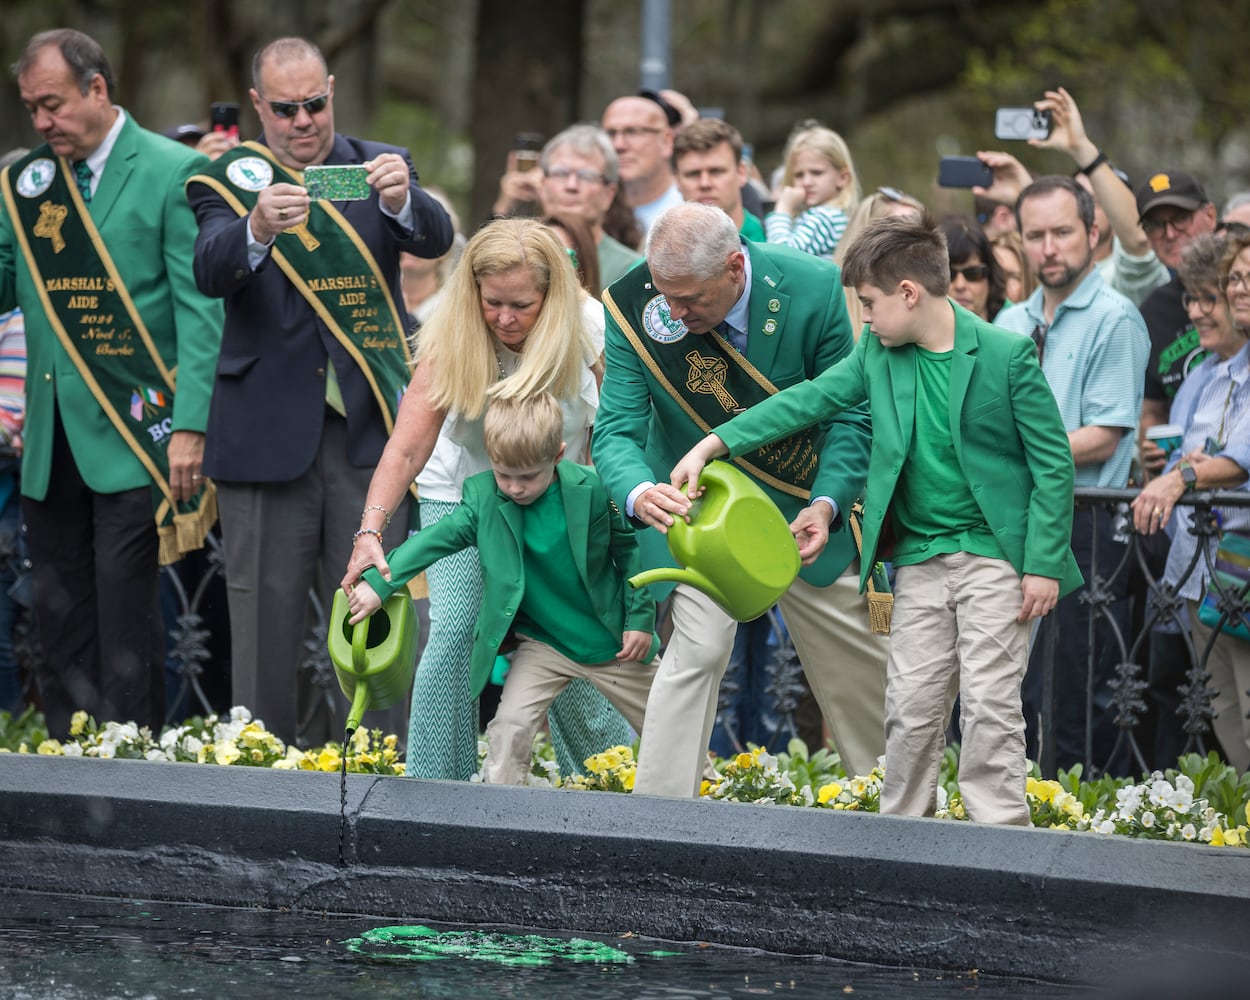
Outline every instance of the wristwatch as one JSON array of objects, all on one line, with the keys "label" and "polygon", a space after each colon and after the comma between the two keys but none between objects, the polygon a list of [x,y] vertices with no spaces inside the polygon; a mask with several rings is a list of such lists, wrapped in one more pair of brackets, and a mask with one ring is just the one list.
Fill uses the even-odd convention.
[{"label": "wristwatch", "polygon": [[1186,493],[1192,491],[1196,488],[1197,473],[1194,467],[1186,461],[1182,461],[1178,465]]}]

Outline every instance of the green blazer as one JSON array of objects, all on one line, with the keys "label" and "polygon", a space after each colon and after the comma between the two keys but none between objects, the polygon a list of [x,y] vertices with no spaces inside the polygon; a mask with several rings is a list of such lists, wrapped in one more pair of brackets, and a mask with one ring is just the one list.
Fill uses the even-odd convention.
[{"label": "green blazer", "polygon": [[[951,302],[957,322],[949,392],[952,441],[961,468],[984,517],[1016,572],[1059,579],[1061,596],[1077,588],[1083,582],[1070,548],[1074,471],[1070,445],[1053,396],[1038,363],[1031,339],[989,324]],[[785,436],[825,415],[868,400],[873,430],[863,522],[864,561],[861,570],[861,590],[879,547],[883,524],[913,437],[916,396],[916,349],[913,344],[887,350],[867,331],[851,356],[816,379],[776,395],[716,429],[733,455]]]},{"label": "green blazer", "polygon": [[[512,626],[525,589],[522,524],[522,509],[497,489],[491,470],[466,478],[459,508],[435,523],[420,530],[387,556],[393,578],[388,582],[373,568],[361,576],[384,600],[422,570],[444,556],[476,545],[484,582],[484,596],[475,629],[471,659],[471,691],[475,697],[486,684],[499,649]],[[556,467],[574,561],[568,577],[569,588],[583,588],[601,621],[617,635],[627,630],[654,631],[655,603],[645,590],[634,590],[624,582],[642,569],[634,531],[610,504],[600,479],[591,468],[562,461]],[[653,636],[649,659],[655,656],[660,640]]]},{"label": "green blazer", "polygon": [[[91,216],[163,359],[177,372],[172,429],[204,432],[223,323],[222,304],[199,293],[191,269],[198,228],[182,188],[185,178],[203,168],[207,158],[183,145],[143,129],[128,114],[89,203]],[[19,306],[24,313],[28,358],[21,492],[37,501],[46,498],[51,462],[54,411],[58,410],[78,469],[87,487],[98,493],[113,493],[150,485],[150,476],[100,409],[46,319],[6,211],[0,210],[0,312]]]},{"label": "green blazer", "polygon": [[[780,389],[812,379],[851,353],[854,344],[838,268],[829,262],[785,247],[745,242],[753,268],[746,358]],[[655,379],[624,336],[612,308],[608,308],[606,336],[606,372],[592,440],[594,462],[609,491],[623,511],[628,494],[643,481],[666,483],[676,462],[705,434]],[[819,469],[810,495],[832,497],[842,515],[831,530],[828,545],[813,565],[801,569],[800,576],[812,585],[827,586],[843,573],[857,553],[845,516],[864,490],[871,433],[865,407],[852,407],[818,418],[825,431]],[[646,263],[632,270],[609,290],[615,302],[646,301],[655,295]],[[676,565],[663,535],[649,527],[639,532],[646,567]],[[794,519],[807,502],[759,482],[789,521]],[[691,348],[684,337],[670,346],[683,354]],[[637,316],[627,317],[637,331],[642,329]]]}]

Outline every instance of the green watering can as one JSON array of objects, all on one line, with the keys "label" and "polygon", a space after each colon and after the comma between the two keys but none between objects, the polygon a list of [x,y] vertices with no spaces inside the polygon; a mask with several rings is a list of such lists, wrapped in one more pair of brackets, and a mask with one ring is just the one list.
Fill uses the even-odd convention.
[{"label": "green watering can", "polygon": [[786,518],[759,485],[729,462],[713,461],[703,469],[699,481],[706,491],[693,502],[688,515],[690,522],[677,518],[666,534],[671,553],[684,568],[662,567],[642,572],[628,581],[635,588],[658,582],[686,583],[708,595],[735,620],[746,622],[762,616],[792,584],[802,563]]},{"label": "green watering can", "polygon": [[386,600],[375,614],[353,626],[348,621],[351,616],[347,595],[341,589],[335,592],[328,631],[328,651],[342,691],[351,702],[346,728],[350,734],[358,729],[364,713],[371,708],[385,708],[395,705],[406,697],[413,680],[419,626],[407,588],[402,588]]}]

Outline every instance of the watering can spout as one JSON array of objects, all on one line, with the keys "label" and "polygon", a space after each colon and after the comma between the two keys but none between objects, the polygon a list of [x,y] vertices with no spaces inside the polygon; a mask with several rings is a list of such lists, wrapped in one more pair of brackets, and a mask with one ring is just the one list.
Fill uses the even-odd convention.
[{"label": "watering can spout", "polygon": [[722,604],[728,603],[727,598],[713,582],[704,575],[690,568],[672,567],[657,567],[637,574],[629,579],[630,586],[636,589],[656,583],[672,583],[689,585],[707,594]]}]

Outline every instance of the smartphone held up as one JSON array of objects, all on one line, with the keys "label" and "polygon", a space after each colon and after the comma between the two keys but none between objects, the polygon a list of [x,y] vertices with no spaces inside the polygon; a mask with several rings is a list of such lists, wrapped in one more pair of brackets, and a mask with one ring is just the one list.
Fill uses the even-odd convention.
[{"label": "smartphone held up", "polygon": [[989,187],[993,181],[993,170],[977,157],[942,156],[940,160],[938,182],[940,186],[958,188]]},{"label": "smartphone held up", "polygon": [[226,132],[232,139],[237,139],[239,135],[239,107],[238,103],[218,102],[211,103],[210,118],[212,132]]},{"label": "smartphone held up", "polygon": [[1015,140],[1044,139],[1049,136],[1051,125],[1051,113],[1030,107],[1006,107],[997,109],[995,120],[995,137],[1002,140]]}]

